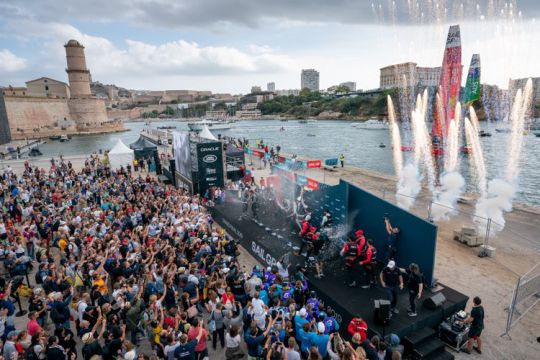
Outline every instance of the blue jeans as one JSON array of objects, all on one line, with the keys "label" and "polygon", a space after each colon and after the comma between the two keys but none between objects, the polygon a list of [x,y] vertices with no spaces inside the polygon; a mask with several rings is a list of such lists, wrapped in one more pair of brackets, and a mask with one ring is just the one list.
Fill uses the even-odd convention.
[{"label": "blue jeans", "polygon": [[386,287],[385,290],[387,294],[387,298],[391,303],[391,308],[392,310],[396,308],[398,292],[399,291],[399,287],[398,286],[394,286],[392,287]]}]

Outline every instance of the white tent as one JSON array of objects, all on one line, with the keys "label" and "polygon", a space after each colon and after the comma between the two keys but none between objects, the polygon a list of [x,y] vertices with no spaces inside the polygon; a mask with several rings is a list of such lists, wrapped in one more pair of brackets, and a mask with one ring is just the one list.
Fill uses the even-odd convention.
[{"label": "white tent", "polygon": [[121,165],[125,167],[129,164],[132,164],[134,157],[134,151],[127,146],[119,139],[114,147],[110,150],[108,155],[109,159],[110,166],[112,170],[119,169]]},{"label": "white tent", "polygon": [[211,140],[218,140],[210,131],[207,125],[203,125],[203,127],[200,133],[199,132],[199,137]]}]

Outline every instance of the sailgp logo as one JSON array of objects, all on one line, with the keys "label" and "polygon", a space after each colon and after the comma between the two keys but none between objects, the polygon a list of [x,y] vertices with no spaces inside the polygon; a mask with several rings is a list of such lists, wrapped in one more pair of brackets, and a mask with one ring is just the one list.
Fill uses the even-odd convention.
[{"label": "sailgp logo", "polygon": [[215,155],[210,154],[208,155],[207,155],[203,157],[203,161],[206,163],[212,163],[216,161],[217,160],[217,156]]}]

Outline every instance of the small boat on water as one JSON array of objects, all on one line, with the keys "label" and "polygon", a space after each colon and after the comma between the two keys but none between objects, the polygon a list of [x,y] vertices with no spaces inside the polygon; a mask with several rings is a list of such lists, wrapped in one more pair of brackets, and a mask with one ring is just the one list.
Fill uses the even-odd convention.
[{"label": "small boat on water", "polygon": [[43,155],[41,151],[36,147],[34,147],[29,151],[28,156],[32,157],[36,157],[41,156]]},{"label": "small boat on water", "polygon": [[498,133],[510,133],[512,130],[509,128],[497,128],[494,130]]},{"label": "small boat on water", "polygon": [[66,142],[70,141],[70,137],[69,137],[66,135],[61,135],[60,140],[59,138],[60,142]]},{"label": "small boat on water", "polygon": [[379,148],[384,148],[387,146],[383,143],[380,143],[379,146]]},{"label": "small boat on water", "polygon": [[491,137],[492,135],[492,134],[486,131],[482,130],[479,131],[479,136],[482,137]]},{"label": "small boat on water", "polygon": [[172,129],[176,129],[176,126],[162,126],[158,127],[158,129],[163,129],[161,130],[166,129],[164,130]]},{"label": "small boat on water", "polygon": [[540,132],[537,132],[533,134],[537,137],[540,137]]},{"label": "small boat on water", "polygon": [[61,138],[61,136],[60,135],[56,135],[54,136],[50,136],[49,139],[52,140],[60,140]]},{"label": "small boat on water", "polygon": [[298,123],[303,124],[307,124],[308,122],[308,120],[304,119],[300,120],[299,119]]},{"label": "small boat on water", "polygon": [[315,137],[316,135],[312,133],[308,133],[307,136],[310,137]]},{"label": "small boat on water", "polygon": [[281,122],[288,122],[288,119],[280,119]]}]

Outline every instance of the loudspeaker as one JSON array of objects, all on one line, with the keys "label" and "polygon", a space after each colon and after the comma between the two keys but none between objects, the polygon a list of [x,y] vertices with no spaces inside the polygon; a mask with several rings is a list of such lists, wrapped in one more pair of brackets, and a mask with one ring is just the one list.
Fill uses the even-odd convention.
[{"label": "loudspeaker", "polygon": [[381,299],[377,300],[374,300],[374,314],[375,322],[381,324],[388,320],[390,317],[390,301]]},{"label": "loudspeaker", "polygon": [[439,292],[424,300],[423,305],[426,309],[434,310],[441,306],[446,300],[445,296],[440,292]]}]

